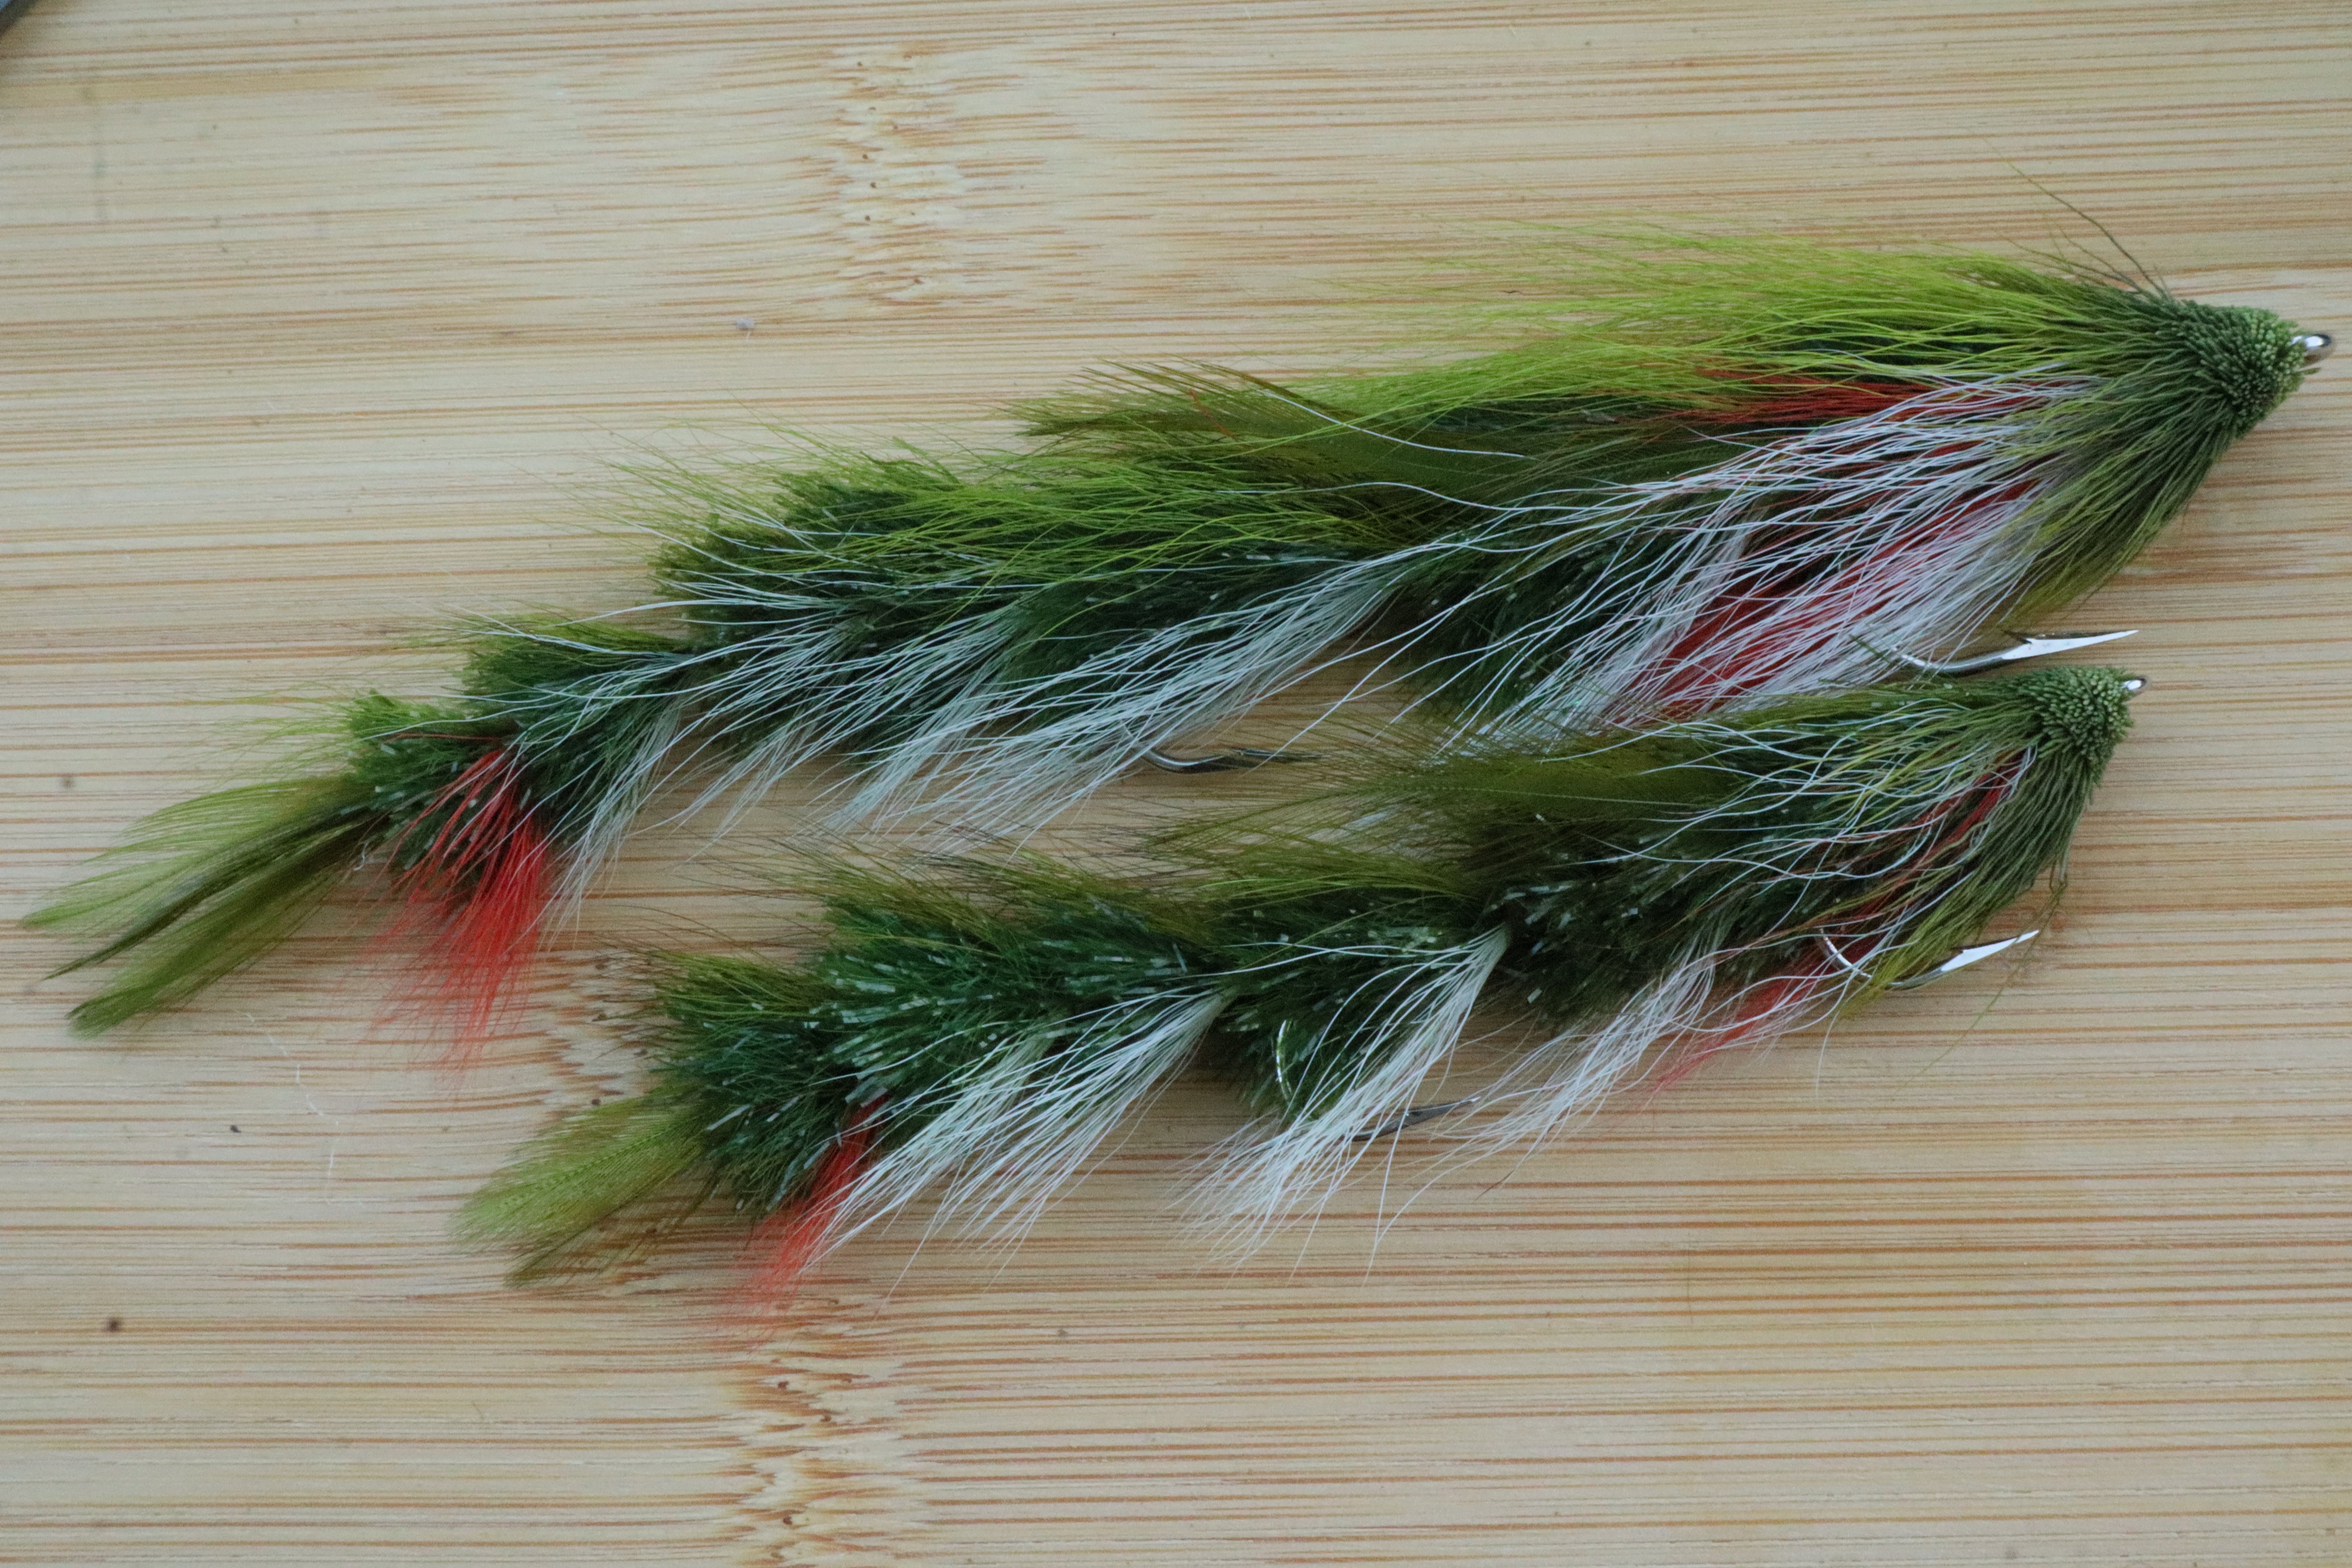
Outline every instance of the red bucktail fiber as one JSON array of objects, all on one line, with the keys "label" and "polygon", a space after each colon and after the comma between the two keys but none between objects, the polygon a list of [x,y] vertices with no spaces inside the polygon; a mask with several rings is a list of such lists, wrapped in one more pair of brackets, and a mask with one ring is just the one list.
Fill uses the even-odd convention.
[{"label": "red bucktail fiber", "polygon": [[1788,377],[1750,379],[1746,384],[1765,394],[1758,401],[1718,411],[1685,413],[1675,416],[1677,423],[1696,426],[1743,425],[1825,425],[1882,413],[1929,390],[1926,384],[1894,381],[1872,382],[1833,382]]},{"label": "red bucktail fiber", "polygon": [[552,893],[553,851],[525,786],[520,760],[505,745],[493,745],[438,793],[420,819],[442,824],[422,854],[398,875],[408,897],[393,930],[395,937],[428,932],[407,994],[408,1003],[451,1035],[447,1064],[467,1066],[510,1004],[516,984],[534,954]]},{"label": "red bucktail fiber", "polygon": [[[1714,1055],[1744,1046],[1767,1043],[1801,1018],[1816,1012],[1854,969],[1865,966],[1871,954],[1827,953],[1752,984],[1738,994],[1728,1016],[1686,1034],[1668,1046],[1660,1074],[1653,1080],[1653,1093],[1681,1081]],[[1969,794],[1946,803],[1920,821],[1917,827],[1942,826],[1933,842],[1911,857],[1913,864],[1864,909],[1839,917],[1841,925],[1862,925],[1883,916],[1898,895],[1953,849],[1964,843],[2013,790],[2021,774],[2012,766],[1986,777]],[[1838,941],[1836,934],[1818,929],[1811,933],[1823,945]]]},{"label": "red bucktail fiber", "polygon": [[1650,1089],[1652,1095],[1680,1083],[1716,1054],[1746,1046],[1766,1044],[1820,1006],[1844,975],[1823,955],[1813,967],[1797,968],[1754,982],[1738,995],[1727,1016],[1688,1031],[1667,1044]]},{"label": "red bucktail fiber", "polygon": [[[1817,578],[1814,568],[1799,566],[1760,584],[1749,584],[1718,600],[1698,616],[1661,661],[1670,672],[1663,710],[1669,717],[1686,717],[1765,688],[1793,663],[1864,624],[1896,599],[1919,561],[1969,533],[1974,526],[2007,526],[2014,507],[2034,486],[2022,479],[1976,498],[1899,536],[1871,554]],[[1791,600],[1806,602],[1801,615],[1785,614]],[[1759,542],[1759,552],[1769,552],[1779,541],[1769,535]]]},{"label": "red bucktail fiber", "polygon": [[885,1102],[877,1100],[858,1110],[817,1165],[808,1191],[795,1207],[769,1216],[753,1234],[751,1247],[771,1249],[766,1259],[739,1293],[745,1308],[753,1310],[788,1303],[796,1296],[804,1274],[822,1251],[851,1190],[869,1164],[874,1125]]},{"label": "red bucktail fiber", "polygon": [[1962,846],[2018,785],[2023,773],[2013,763],[1996,773],[1988,773],[1966,795],[1960,795],[1919,818],[1919,826],[1903,830],[1903,837],[1927,827],[1944,826],[1932,844],[1910,857],[1910,868],[1887,881],[1867,906],[1842,918],[1845,924],[1877,919],[1908,886],[1933,870],[1945,855]]},{"label": "red bucktail fiber", "polygon": [[[1980,528],[2005,527],[2038,481],[2029,476],[1990,489],[1897,537],[1869,555],[1823,574],[1816,564],[1799,563],[1772,578],[1742,583],[1700,614],[1660,662],[1664,680],[1662,713],[1685,718],[1765,688],[1793,665],[1890,605],[1924,562]],[[1775,424],[1818,426],[1889,415],[1896,425],[1909,421],[1900,405],[1931,389],[1902,382],[1818,383],[1790,378],[1754,383],[1768,393],[1759,401],[1716,414],[1683,417],[1689,426]],[[1800,532],[1769,529],[1758,535],[1750,553],[1760,557],[1802,539]],[[1997,395],[1971,400],[1972,412],[1984,416],[2027,404],[2029,397]],[[1801,615],[1786,615],[1792,600],[1803,602]]]}]

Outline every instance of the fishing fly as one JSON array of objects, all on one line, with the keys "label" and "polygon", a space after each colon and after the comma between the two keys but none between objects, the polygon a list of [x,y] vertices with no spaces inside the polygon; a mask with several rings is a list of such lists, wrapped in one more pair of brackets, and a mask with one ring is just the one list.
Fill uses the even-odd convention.
[{"label": "fishing fly", "polygon": [[[714,955],[672,961],[656,988],[663,1030],[647,1093],[581,1112],[542,1138],[465,1211],[469,1234],[520,1249],[526,1275],[582,1258],[616,1214],[728,1202],[764,1226],[778,1286],[838,1242],[935,1191],[940,1222],[1015,1234],[1173,1074],[1197,1061],[1233,1084],[1263,1118],[1213,1153],[1199,1204],[1244,1240],[1322,1201],[1379,1140],[1436,1119],[1462,1154],[1527,1145],[1588,1113],[1622,1086],[1782,1032],[2015,944],[1977,942],[1986,922],[2040,887],[2054,892],[2072,833],[2128,720],[2137,679],[2110,668],[2073,667],[1811,695],[1650,727],[1423,748],[1377,741],[1338,779],[1278,805],[1194,821],[1153,840],[1154,870],[1114,875],[1025,855],[838,871],[824,946],[793,968]],[[1481,1006],[1513,1009],[1539,1024],[1538,1041],[1469,1100],[1420,1099]]]},{"label": "fishing fly", "polygon": [[[152,816],[91,876],[32,919],[100,939],[68,968],[121,963],[73,1021],[93,1032],[184,999],[267,952],[336,888],[354,885],[427,932],[427,963],[464,1033],[483,1029],[558,910],[588,887],[657,788],[691,780],[693,805],[746,799],[820,756],[846,763],[845,818],[920,812],[989,830],[1032,823],[1141,762],[1197,772],[1269,761],[1269,752],[1183,753],[1180,742],[1339,658],[1460,733],[1643,722],[1748,709],[1914,668],[1944,669],[1996,627],[2037,624],[2129,562],[2183,505],[2217,458],[2290,393],[2332,343],[2266,310],[2180,300],[2155,281],[1975,254],[1873,252],[1789,240],[1563,237],[1511,299],[1470,312],[1462,336],[1509,345],[1408,370],[1288,385],[1216,369],[1145,371],[1029,412],[1036,444],[1015,454],[951,462],[904,453],[668,477],[653,595],[635,612],[509,622],[480,630],[454,700],[358,700],[315,773],[208,796]],[[2095,640],[2024,637],[1992,661]]]}]

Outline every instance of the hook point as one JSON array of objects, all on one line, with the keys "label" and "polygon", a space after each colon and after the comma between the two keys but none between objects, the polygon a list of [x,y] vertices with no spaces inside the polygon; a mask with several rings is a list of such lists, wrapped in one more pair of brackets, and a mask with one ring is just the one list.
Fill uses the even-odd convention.
[{"label": "hook point", "polygon": [[1964,948],[1940,964],[1908,979],[1894,983],[1888,989],[1896,990],[1916,989],[2027,942],[2042,933],[2037,928],[2007,939]]}]

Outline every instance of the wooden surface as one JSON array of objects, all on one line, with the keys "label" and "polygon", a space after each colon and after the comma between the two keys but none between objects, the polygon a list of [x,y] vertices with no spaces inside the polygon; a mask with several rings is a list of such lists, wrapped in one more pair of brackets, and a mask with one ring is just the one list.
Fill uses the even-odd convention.
[{"label": "wooden surface", "polygon": [[[551,1112],[627,1087],[625,942],[783,938],[786,911],[684,830],[646,837],[550,965],[542,999],[468,1076],[436,1071],[331,932],[153,1028],[95,1044],[67,1038],[57,942],[8,931],[0,1563],[907,1564],[2317,1565],[2352,1562],[2352,1160],[2346,787],[2352,766],[2350,366],[2339,360],[2230,457],[2168,539],[2073,622],[2148,628],[2128,652],[2153,687],[2082,838],[2068,911],[2027,963],[1888,1001],[1829,1039],[1727,1062],[1507,1171],[1448,1177],[1403,1211],[1371,1187],[1239,1268],[1208,1264],[1163,1208],[1183,1159],[1237,1121],[1221,1092],[1188,1085],[1009,1258],[887,1234],[840,1254],[772,1332],[733,1324],[727,1227],[608,1285],[517,1293],[445,1234],[460,1197]],[[842,436],[990,436],[989,409],[1105,361],[1197,355],[1293,369],[1324,353],[1368,269],[1460,249],[1515,221],[1611,214],[1981,245],[2088,232],[2032,182],[2096,215],[2184,291],[2352,327],[2352,27],[2337,0],[1499,4],[604,3],[600,0],[45,0],[0,41],[5,221],[5,909],[20,914],[138,816],[236,773],[229,722],[373,683],[417,689],[437,668],[410,639],[461,609],[625,602],[632,546],[580,528],[616,459],[743,441],[761,421]]]}]

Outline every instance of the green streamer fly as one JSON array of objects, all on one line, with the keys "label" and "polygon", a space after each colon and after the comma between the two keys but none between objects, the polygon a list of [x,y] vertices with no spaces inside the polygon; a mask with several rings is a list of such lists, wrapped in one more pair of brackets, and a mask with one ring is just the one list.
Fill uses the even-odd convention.
[{"label": "green streamer fly", "polygon": [[2068,840],[2120,736],[2137,679],[2115,669],[2084,667],[1801,697],[1650,728],[1414,752],[1379,744],[1343,778],[1288,805],[1194,824],[1156,840],[1157,871],[1116,877],[1027,857],[841,874],[833,885],[830,940],[793,969],[713,956],[677,960],[658,990],[667,1029],[649,1093],[566,1123],[491,1184],[466,1211],[471,1234],[520,1247],[529,1270],[575,1256],[606,1217],[679,1189],[722,1197],[772,1227],[779,1279],[929,1189],[941,1192],[941,1215],[987,1230],[1017,1232],[1130,1112],[1189,1062],[1205,1061],[1265,1116],[1218,1152],[1202,1201],[1245,1237],[1320,1200],[1379,1137],[1417,1118],[1416,1098],[1482,1003],[1519,1009],[1545,1030],[1451,1132],[1466,1153],[1527,1142],[1580,1116],[1625,1083],[1858,1005],[1945,963],[1997,913],[2061,875]]},{"label": "green streamer fly", "polygon": [[[849,817],[921,808],[982,828],[1034,818],[1343,655],[1370,660],[1370,682],[1410,681],[1425,710],[1460,727],[1595,726],[1744,708],[1884,678],[1897,656],[1937,659],[1998,626],[2053,612],[2129,561],[2183,504],[2215,459],[2294,387],[2329,343],[2263,310],[2185,301],[2156,284],[1977,254],[1854,251],[1789,239],[1559,239],[1538,269],[1465,313],[1465,337],[1510,346],[1406,370],[1287,386],[1227,372],[1162,370],[1032,410],[1039,447],[958,463],[901,454],[670,477],[655,595],[637,614],[509,624],[479,637],[461,700],[383,728],[376,698],[355,713],[353,759],[310,783],[224,795],[152,818],[100,876],[34,918],[93,932],[129,967],[75,1019],[96,1030],[188,994],[278,941],[322,889],[356,872],[430,929],[451,1008],[478,1031],[557,907],[588,885],[657,785],[691,778],[703,803],[829,754],[850,763]],[[352,799],[386,768],[440,786]]]}]

